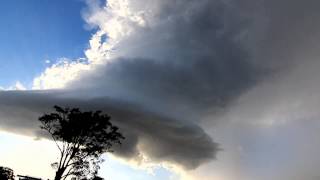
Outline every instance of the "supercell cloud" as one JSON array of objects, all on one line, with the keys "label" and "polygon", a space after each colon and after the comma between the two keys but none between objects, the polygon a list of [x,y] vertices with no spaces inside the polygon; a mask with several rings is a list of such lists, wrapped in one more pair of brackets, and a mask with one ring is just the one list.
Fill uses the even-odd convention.
[{"label": "supercell cloud", "polygon": [[[123,131],[127,139],[117,152],[120,157],[139,160],[143,155],[155,162],[168,162],[182,166],[186,169],[194,169],[200,167],[195,176],[211,179],[217,174],[225,179],[295,179],[315,179],[318,175],[311,165],[307,169],[301,166],[302,156],[316,164],[320,164],[319,158],[310,158],[317,153],[293,143],[292,138],[298,138],[300,144],[306,143],[310,149],[320,147],[320,143],[314,143],[318,123],[319,91],[318,54],[320,25],[313,21],[320,17],[318,10],[319,4],[315,1],[255,1],[247,0],[242,2],[215,0],[110,0],[102,5],[95,1],[87,1],[88,7],[83,16],[87,23],[97,30],[90,41],[90,46],[85,52],[86,58],[71,62],[63,62],[50,67],[34,80],[34,90],[24,91],[0,91],[0,125],[3,130],[30,135],[42,136],[38,129],[37,118],[41,113],[49,111],[54,104],[79,107],[85,109],[100,109],[110,114]],[[314,135],[296,135],[310,132]],[[207,169],[215,169],[208,173]],[[290,173],[293,169],[297,174]],[[218,161],[213,161],[218,155]]]}]

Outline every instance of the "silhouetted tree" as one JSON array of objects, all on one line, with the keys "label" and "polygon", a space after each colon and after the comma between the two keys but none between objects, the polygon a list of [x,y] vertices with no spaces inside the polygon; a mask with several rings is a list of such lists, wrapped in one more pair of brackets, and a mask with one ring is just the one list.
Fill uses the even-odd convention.
[{"label": "silhouetted tree", "polygon": [[92,178],[96,175],[99,168],[99,164],[103,161],[101,154],[112,151],[111,148],[114,144],[121,144],[121,142],[124,138],[120,132],[118,132],[118,127],[114,126],[110,121],[110,116],[101,113],[101,111],[94,111],[82,112],[77,108],[63,108],[58,106],[54,106],[55,112],[49,114],[45,114],[38,119],[42,124],[40,127],[49,133],[56,144],[60,152],[60,157],[59,162],[52,163],[52,167],[56,168],[55,180],[65,179],[69,176],[73,176],[79,178]]},{"label": "silhouetted tree", "polygon": [[14,173],[12,169],[5,167],[0,167],[0,180],[14,180]]}]

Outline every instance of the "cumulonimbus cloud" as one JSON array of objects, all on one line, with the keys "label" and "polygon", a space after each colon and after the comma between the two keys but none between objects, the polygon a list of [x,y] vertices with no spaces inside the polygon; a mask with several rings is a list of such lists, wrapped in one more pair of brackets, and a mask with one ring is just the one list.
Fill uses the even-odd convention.
[{"label": "cumulonimbus cloud", "polygon": [[[126,142],[117,152],[122,157],[133,158],[142,154],[157,162],[165,161],[181,165],[188,169],[193,169],[215,158],[219,148],[218,144],[208,134],[213,124],[218,123],[222,130],[242,133],[265,117],[265,112],[274,113],[269,110],[285,101],[281,97],[295,99],[286,92],[292,92],[289,87],[277,89],[284,82],[289,82],[293,88],[297,85],[288,77],[289,71],[295,71],[291,74],[308,79],[297,69],[301,55],[294,44],[285,46],[285,42],[295,42],[293,37],[304,37],[297,28],[287,33],[286,25],[295,28],[294,8],[289,10],[287,16],[280,16],[284,8],[273,1],[268,2],[247,0],[240,3],[235,1],[205,0],[149,0],[110,0],[100,7],[93,1],[88,1],[89,8],[83,15],[88,24],[99,29],[90,41],[90,48],[86,50],[86,60],[49,67],[42,75],[35,80],[35,88],[46,90],[0,92],[1,129],[32,135],[39,135],[37,118],[41,113],[49,111],[51,106],[55,104],[79,107],[85,109],[101,109],[110,114],[127,136]],[[235,127],[225,128],[236,119],[240,119],[239,123],[246,128]],[[304,23],[306,32],[316,32],[311,24]],[[281,96],[274,99],[273,94],[264,93],[268,89],[272,92],[281,92]],[[318,65],[312,60],[307,60],[308,67]],[[310,44],[310,37],[303,44]],[[211,125],[203,128],[203,123]],[[49,88],[61,88],[56,91]],[[230,148],[239,148],[232,144]],[[306,86],[311,85],[307,81]]]},{"label": "cumulonimbus cloud", "polygon": [[[92,8],[85,17],[90,24],[98,26],[100,29],[91,41],[91,48],[86,51],[88,62],[80,62],[62,65],[55,65],[47,70],[43,75],[36,79],[37,87],[47,83],[49,88],[53,88],[55,82],[61,82],[66,84],[57,84],[58,88],[65,87],[57,91],[47,90],[16,92],[0,92],[1,101],[2,127],[7,130],[24,132],[31,131],[36,131],[36,117],[51,106],[57,104],[97,109],[102,109],[114,116],[118,124],[128,135],[127,141],[120,152],[128,157],[132,157],[142,153],[157,161],[168,161],[182,165],[187,168],[192,169],[214,158],[219,148],[198,124],[203,114],[225,106],[234,98],[253,85],[260,76],[257,65],[250,60],[250,56],[243,46],[243,40],[247,26],[246,17],[239,16],[240,10],[227,3],[207,0],[198,2],[192,0],[186,1],[153,1],[143,5],[141,1],[109,1],[104,8],[91,5]],[[66,71],[66,81],[55,73]]]}]

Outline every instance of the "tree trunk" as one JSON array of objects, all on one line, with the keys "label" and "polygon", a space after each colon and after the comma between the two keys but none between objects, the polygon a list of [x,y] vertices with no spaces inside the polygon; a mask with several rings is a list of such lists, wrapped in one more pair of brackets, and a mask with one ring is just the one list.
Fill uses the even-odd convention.
[{"label": "tree trunk", "polygon": [[56,174],[54,180],[61,180],[62,178],[63,172],[64,174],[64,169],[58,169],[56,172]]}]

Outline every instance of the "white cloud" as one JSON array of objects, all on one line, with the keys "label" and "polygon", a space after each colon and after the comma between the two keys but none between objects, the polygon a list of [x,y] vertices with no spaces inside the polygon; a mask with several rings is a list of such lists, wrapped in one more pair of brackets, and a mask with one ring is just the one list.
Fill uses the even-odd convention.
[{"label": "white cloud", "polygon": [[80,59],[73,61],[65,58],[61,58],[58,62],[58,63],[54,64],[50,67],[46,68],[46,70],[39,76],[33,79],[33,85],[32,89],[36,90],[43,89],[55,89],[64,88],[68,82],[69,82],[75,79],[79,76],[79,74],[90,69],[90,65],[85,61],[87,60]]},{"label": "white cloud", "polygon": [[27,90],[27,89],[20,81],[16,81],[16,83],[15,84],[8,87],[0,87],[0,91],[4,91],[15,90],[21,90],[19,91],[23,90]]},{"label": "white cloud", "polygon": [[15,85],[15,90],[26,90],[26,89],[22,83],[18,81],[17,81]]}]

